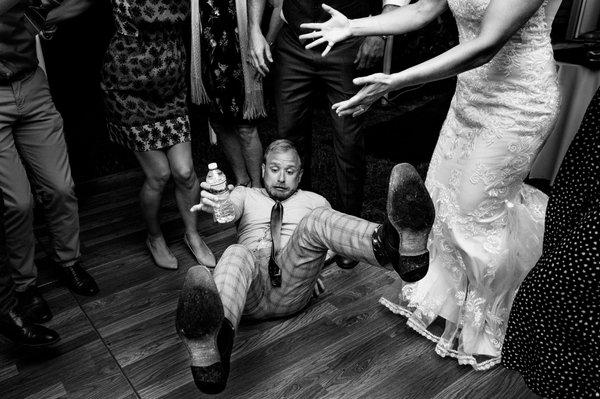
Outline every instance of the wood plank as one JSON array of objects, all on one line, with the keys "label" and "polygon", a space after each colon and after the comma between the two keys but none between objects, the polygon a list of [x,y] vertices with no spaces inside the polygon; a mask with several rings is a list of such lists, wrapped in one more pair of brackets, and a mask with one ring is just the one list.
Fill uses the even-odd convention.
[{"label": "wood plank", "polygon": [[36,393],[27,396],[25,399],[56,399],[61,398],[67,396],[67,393],[62,383],[58,383],[43,389]]},{"label": "wood plank", "polygon": [[435,396],[434,399],[450,399],[473,398],[497,398],[532,399],[539,398],[539,396],[530,391],[519,374],[502,367],[497,367],[488,371],[471,373],[449,385]]},{"label": "wood plank", "polygon": [[107,398],[121,398],[133,393],[114,360],[100,341],[96,340],[88,344],[74,349],[55,357],[43,358],[39,356],[32,357],[26,367],[19,367],[19,374],[0,383],[0,390],[3,394],[3,398],[21,398],[31,395],[36,395],[51,386],[60,383],[69,397],[94,398],[102,399]]},{"label": "wood plank", "polygon": [[0,370],[0,382],[1,382],[7,379],[15,376],[18,375],[18,370],[16,365],[14,364],[4,364]]},{"label": "wood plank", "polygon": [[47,301],[54,316],[52,320],[45,325],[55,330],[61,335],[61,341],[48,350],[38,352],[34,350],[22,350],[7,342],[0,344],[0,364],[15,363],[20,371],[39,357],[46,359],[62,356],[72,350],[87,344],[99,338],[98,335],[90,323],[72,294],[67,290],[63,288],[53,288],[49,290],[42,290],[43,295]]},{"label": "wood plank", "polygon": [[349,350],[366,336],[377,333],[377,331],[399,322],[395,319],[379,317],[377,299],[380,294],[380,290],[375,290],[362,301],[356,302],[344,309],[340,309],[331,317],[325,317],[298,330],[274,339],[274,343],[263,349],[259,349],[237,359],[232,363],[231,387],[226,390],[225,395],[265,395],[273,397],[280,397],[285,389],[308,370],[322,371],[327,368],[326,361],[337,353]]}]

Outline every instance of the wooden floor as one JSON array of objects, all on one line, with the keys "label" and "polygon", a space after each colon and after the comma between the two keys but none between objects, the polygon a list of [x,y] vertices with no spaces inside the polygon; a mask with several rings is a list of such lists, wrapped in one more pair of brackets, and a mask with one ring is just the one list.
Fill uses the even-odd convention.
[{"label": "wooden floor", "polygon": [[[56,348],[41,353],[24,351],[0,341],[0,398],[202,398],[192,381],[185,350],[175,334],[174,315],[178,293],[187,269],[194,264],[182,241],[182,227],[172,195],[167,196],[163,205],[163,223],[167,238],[180,263],[179,271],[165,271],[154,266],[144,246],[144,229],[138,208],[137,192],[141,181],[140,172],[132,171],[87,184],[79,189],[81,226],[85,265],[98,281],[102,291],[94,298],[80,297],[57,285],[44,260],[42,251],[38,256],[44,293],[55,315],[49,326],[61,332],[62,340]],[[349,272],[332,266],[323,272],[327,290],[320,300],[298,316],[289,319],[241,325],[237,334],[228,388],[219,398],[355,398],[533,398],[518,374],[499,368],[479,373],[436,355],[432,344],[406,327],[403,319],[388,312],[378,302],[379,294],[397,277],[391,272],[362,264]],[[235,238],[233,228],[223,229],[204,216],[200,228],[208,244],[218,257]],[[44,231],[39,227],[38,232],[44,245]]]}]

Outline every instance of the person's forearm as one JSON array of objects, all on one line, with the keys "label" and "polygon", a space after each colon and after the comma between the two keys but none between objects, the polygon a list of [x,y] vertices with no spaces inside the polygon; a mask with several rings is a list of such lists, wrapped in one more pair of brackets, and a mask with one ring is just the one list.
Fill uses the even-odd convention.
[{"label": "person's forearm", "polygon": [[22,1],[26,1],[24,0],[0,0],[0,15],[3,15],[17,4]]},{"label": "person's forearm", "polygon": [[388,12],[372,17],[350,20],[350,32],[354,36],[393,35],[406,33],[412,31],[417,30],[425,26],[439,16],[446,8],[446,2],[422,0],[416,3],[402,7],[396,7]]},{"label": "person's forearm", "polygon": [[50,11],[46,19],[46,23],[49,25],[53,25],[60,22],[70,19],[79,15],[88,9],[92,4],[92,0],[64,0],[64,2],[58,7]]},{"label": "person's forearm", "polygon": [[260,27],[263,14],[264,13],[265,3],[266,0],[247,0],[248,18],[248,26],[250,31],[255,30],[260,31]]},{"label": "person's forearm", "polygon": [[281,0],[278,2],[274,2],[276,3],[270,18],[268,31],[266,37],[265,37],[268,43],[271,44],[273,43],[279,32],[284,23],[281,17]]}]

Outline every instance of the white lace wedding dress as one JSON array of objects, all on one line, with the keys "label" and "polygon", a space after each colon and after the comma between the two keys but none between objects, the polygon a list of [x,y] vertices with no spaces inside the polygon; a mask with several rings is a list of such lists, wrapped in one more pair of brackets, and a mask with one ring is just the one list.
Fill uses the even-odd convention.
[{"label": "white lace wedding dress", "polygon": [[[544,216],[547,200],[546,194],[522,183],[555,122],[559,103],[559,95],[556,70],[550,38],[550,28],[556,4],[553,0],[550,6],[546,0],[532,18],[514,35],[497,55],[486,65],[459,75],[456,91],[430,164],[426,184],[435,204],[436,218],[429,241],[430,269],[425,278],[416,284],[404,284],[399,280],[380,301],[392,311],[408,317],[408,325],[437,344],[436,351],[439,355],[456,357],[460,364],[470,364],[476,369],[486,369],[498,363],[510,309],[517,288],[541,254]],[[447,0],[457,22],[461,42],[469,41],[477,35],[490,0]],[[444,319],[441,323],[433,323],[439,316]]]}]

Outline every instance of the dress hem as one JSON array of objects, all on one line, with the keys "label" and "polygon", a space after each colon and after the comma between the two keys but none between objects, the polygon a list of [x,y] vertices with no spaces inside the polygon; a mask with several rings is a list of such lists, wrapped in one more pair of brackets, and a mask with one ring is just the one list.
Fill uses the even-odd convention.
[{"label": "dress hem", "polygon": [[381,304],[393,313],[401,315],[407,318],[407,326],[424,337],[437,344],[435,351],[439,356],[444,357],[448,356],[457,359],[460,365],[471,365],[475,371],[483,371],[488,370],[501,363],[501,358],[500,356],[492,358],[482,362],[478,362],[473,356],[461,354],[456,350],[442,347],[442,346],[446,346],[446,342],[436,335],[427,330],[425,326],[421,325],[411,318],[412,312],[409,310],[382,297],[379,300],[380,305]]},{"label": "dress hem", "polygon": [[108,127],[110,141],[123,146],[135,152],[143,152],[153,150],[160,150],[171,147],[178,144],[191,141],[189,120],[187,115],[174,117],[167,120],[163,120],[141,125],[128,126],[110,121],[107,123]]}]

